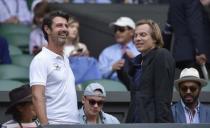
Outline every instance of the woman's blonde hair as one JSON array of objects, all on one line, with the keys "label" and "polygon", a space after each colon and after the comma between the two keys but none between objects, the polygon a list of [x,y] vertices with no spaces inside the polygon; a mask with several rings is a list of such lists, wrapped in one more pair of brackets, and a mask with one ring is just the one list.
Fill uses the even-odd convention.
[{"label": "woman's blonde hair", "polygon": [[138,27],[138,26],[146,24],[150,26],[151,30],[151,37],[154,38],[152,39],[156,41],[156,47],[160,48],[163,47],[164,44],[162,36],[161,31],[157,23],[152,20],[148,19],[141,19],[143,20],[139,20],[136,24],[136,27]]},{"label": "woman's blonde hair", "polygon": [[[75,17],[71,16],[70,15],[68,22],[68,24],[78,23],[79,25],[79,22]],[[72,43],[74,45],[76,45],[80,42],[79,31],[78,29],[78,33],[76,39],[75,37],[75,41],[74,39]]]}]

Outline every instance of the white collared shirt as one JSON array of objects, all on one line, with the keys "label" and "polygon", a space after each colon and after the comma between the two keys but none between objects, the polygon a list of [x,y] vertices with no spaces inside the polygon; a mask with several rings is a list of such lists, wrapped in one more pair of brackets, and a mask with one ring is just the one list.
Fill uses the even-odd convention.
[{"label": "white collared shirt", "polygon": [[181,101],[182,106],[184,109],[185,116],[186,120],[186,123],[190,124],[191,123],[200,123],[199,115],[199,111],[200,103],[198,100],[198,105],[196,106],[194,110],[195,112],[194,116],[192,112],[185,104],[184,104],[182,100]]},{"label": "white collared shirt", "polygon": [[43,47],[41,52],[37,55],[34,58],[31,63],[30,68],[30,85],[33,86],[42,85],[40,86],[45,86],[45,93],[46,107],[47,117],[50,124],[74,124],[79,123],[78,115],[77,100],[75,85],[75,79],[72,71],[69,64],[68,58],[65,56],[61,56],[55,53],[44,47]]}]

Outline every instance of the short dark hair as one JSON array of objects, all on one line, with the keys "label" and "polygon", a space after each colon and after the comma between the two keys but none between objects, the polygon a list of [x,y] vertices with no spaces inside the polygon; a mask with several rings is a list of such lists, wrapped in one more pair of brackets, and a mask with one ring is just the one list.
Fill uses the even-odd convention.
[{"label": "short dark hair", "polygon": [[50,28],[51,28],[52,22],[55,17],[60,17],[65,18],[68,22],[69,18],[69,15],[66,13],[62,11],[53,11],[51,12],[46,15],[45,16],[43,20],[42,26],[42,30],[44,34],[45,39],[48,41],[48,36],[44,29],[44,28],[46,25]]}]

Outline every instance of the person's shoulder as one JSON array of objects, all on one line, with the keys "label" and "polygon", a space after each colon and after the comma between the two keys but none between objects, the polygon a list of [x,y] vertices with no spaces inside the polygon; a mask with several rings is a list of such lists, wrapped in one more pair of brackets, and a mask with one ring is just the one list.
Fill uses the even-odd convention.
[{"label": "person's shoulder", "polygon": [[180,105],[180,101],[173,103],[171,107],[172,107],[172,108]]},{"label": "person's shoulder", "polygon": [[173,59],[172,55],[167,49],[163,48],[157,48],[156,52],[155,53],[156,57],[159,58],[169,58]]},{"label": "person's shoulder", "polygon": [[107,122],[105,123],[115,124],[119,124],[120,123],[118,119],[112,115],[104,112],[102,112],[103,115]]},{"label": "person's shoulder", "polygon": [[33,59],[31,63],[42,64],[40,63],[45,63],[49,61],[49,57],[47,55],[43,50],[42,48],[42,52],[41,50]]},{"label": "person's shoulder", "polygon": [[158,53],[156,54],[170,54],[170,53],[167,49],[163,48],[157,48],[156,52]]},{"label": "person's shoulder", "polygon": [[115,50],[119,48],[119,44],[115,43],[116,44],[113,44],[109,46],[104,49],[103,49],[102,53],[106,54],[104,53],[106,53],[110,55],[110,52],[114,52]]}]

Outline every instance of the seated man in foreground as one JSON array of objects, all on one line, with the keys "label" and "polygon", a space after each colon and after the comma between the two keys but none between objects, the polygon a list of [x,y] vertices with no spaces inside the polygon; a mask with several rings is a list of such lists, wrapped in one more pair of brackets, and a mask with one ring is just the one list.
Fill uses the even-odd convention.
[{"label": "seated man in foreground", "polygon": [[106,93],[104,87],[98,83],[92,83],[88,85],[84,91],[84,93],[82,99],[82,103],[83,105],[79,111],[79,119],[81,124],[118,124],[120,123],[117,118],[113,116],[102,111],[102,108],[105,101]]}]

